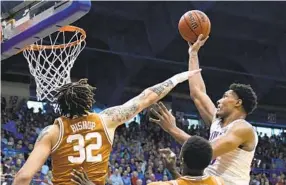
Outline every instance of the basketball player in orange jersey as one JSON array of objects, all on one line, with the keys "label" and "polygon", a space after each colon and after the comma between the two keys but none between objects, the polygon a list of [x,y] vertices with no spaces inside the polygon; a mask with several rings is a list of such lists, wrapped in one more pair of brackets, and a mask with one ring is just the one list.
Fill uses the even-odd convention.
[{"label": "basketball player in orange jersey", "polygon": [[98,185],[104,185],[107,172],[109,156],[112,149],[112,145],[115,129],[120,125],[131,119],[137,114],[147,107],[161,99],[179,83],[184,81],[201,71],[200,70],[190,71],[177,74],[161,83],[146,89],[139,95],[122,105],[109,108],[99,114],[91,113],[90,111],[94,102],[94,88],[87,83],[87,79],[83,79],[78,82],[67,84],[58,89],[55,98],[58,104],[58,109],[61,116],[55,120],[54,124],[44,128],[39,135],[32,152],[24,165],[15,176],[14,185],[28,185],[36,172],[37,173],[51,154],[52,162],[53,185],[71,185],[71,175],[72,169],[78,169],[82,167],[86,170],[88,175],[92,181]]},{"label": "basketball player in orange jersey", "polygon": [[[224,185],[223,181],[220,177],[205,175],[204,170],[209,164],[212,158],[212,148],[209,142],[205,139],[201,137],[197,136],[193,136],[188,139],[183,145],[181,149],[180,158],[182,162],[183,174],[182,176],[175,171],[176,165],[176,155],[168,148],[159,150],[163,157],[164,162],[166,167],[172,174],[175,180],[167,181],[161,182],[163,181],[149,183],[148,185]],[[73,180],[79,185],[94,185],[89,179],[85,172],[81,171],[74,171],[73,176]]]},{"label": "basketball player in orange jersey", "polygon": [[[258,141],[258,137],[252,125],[245,120],[246,116],[252,113],[255,109],[257,105],[257,97],[250,85],[240,84],[232,84],[220,100],[217,101],[217,109],[206,92],[206,88],[203,80],[201,74],[197,74],[193,78],[189,79],[190,94],[202,118],[206,124],[210,126],[210,135],[209,140],[211,143],[213,150],[213,160],[210,165],[206,168],[205,172],[210,175],[221,176],[224,180],[226,185],[249,185],[251,166],[255,151]],[[175,118],[166,108],[161,102],[158,107],[158,113],[154,109],[150,109],[160,120],[151,119],[151,121],[157,123],[166,131],[182,144],[191,136],[186,133],[182,130],[176,127]],[[199,69],[198,54],[199,49],[207,39],[203,40],[201,35],[193,46],[190,45],[189,52],[190,57],[189,62],[189,70]]]}]

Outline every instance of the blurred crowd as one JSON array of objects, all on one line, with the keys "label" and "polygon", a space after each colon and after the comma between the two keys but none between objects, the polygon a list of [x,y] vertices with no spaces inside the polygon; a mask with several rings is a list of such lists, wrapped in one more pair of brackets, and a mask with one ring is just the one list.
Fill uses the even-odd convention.
[{"label": "blurred crowd", "polygon": [[[178,156],[180,151],[181,146],[158,126],[148,121],[149,113],[144,110],[140,115],[140,122],[135,118],[131,123],[120,126],[116,132],[113,145],[113,150],[110,156],[109,169],[107,180],[107,184],[118,185],[136,185],[147,184],[154,181],[164,181],[172,179],[170,172],[164,167],[162,159],[158,152],[158,148],[170,147]],[[7,100],[2,97],[1,106],[1,173],[1,180],[2,184],[11,184],[14,176],[24,163],[32,149],[37,136],[45,126],[51,124],[57,115],[54,112],[52,106],[47,105],[44,110],[40,110],[36,114],[33,109],[28,108],[25,100],[18,100],[17,96]],[[252,166],[251,179],[250,185],[279,185],[286,184],[286,135],[274,135],[270,137],[259,132],[259,142]],[[209,134],[209,130],[202,125],[191,125],[185,124],[186,120],[181,117],[177,117],[177,125],[191,135],[197,135],[208,138]],[[34,178],[32,184],[37,185],[50,185],[52,177],[50,159],[37,174]],[[177,167],[180,172],[180,161],[177,159]]]}]

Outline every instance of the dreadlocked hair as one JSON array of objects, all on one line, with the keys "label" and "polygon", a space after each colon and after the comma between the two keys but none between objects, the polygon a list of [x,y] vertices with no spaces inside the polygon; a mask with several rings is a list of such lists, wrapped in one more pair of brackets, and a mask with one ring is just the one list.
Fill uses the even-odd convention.
[{"label": "dreadlocked hair", "polygon": [[56,90],[56,94],[54,95],[57,105],[56,111],[60,113],[60,114],[68,117],[71,118],[75,116],[80,116],[86,114],[86,110],[87,111],[91,110],[92,106],[92,105],[95,101],[94,99],[94,95],[93,91],[97,88],[91,86],[87,83],[88,79],[80,79],[78,82],[70,83],[64,85]]}]

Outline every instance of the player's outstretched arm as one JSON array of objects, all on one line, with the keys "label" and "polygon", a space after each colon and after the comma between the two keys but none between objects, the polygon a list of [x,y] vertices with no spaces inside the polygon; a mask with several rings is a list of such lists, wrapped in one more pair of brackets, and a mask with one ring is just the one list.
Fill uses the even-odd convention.
[{"label": "player's outstretched arm", "polygon": [[[206,90],[205,84],[201,74],[196,74],[194,77],[189,79],[189,83],[190,95],[196,106],[202,118],[206,124],[210,125],[212,122],[215,115],[215,113],[216,109],[214,104],[211,100],[209,96],[207,95]],[[188,49],[189,55],[189,70],[192,70],[199,69],[199,65],[198,52],[201,46],[203,46],[206,41],[208,37],[204,40],[202,35],[200,35],[197,40],[192,46],[189,42],[189,51]]]},{"label": "player's outstretched arm", "polygon": [[[245,123],[245,121],[240,121],[242,122],[237,122],[232,128],[228,130],[226,134],[222,136],[214,142],[211,143],[213,150],[213,159],[217,158],[217,157],[234,150],[235,149],[249,141],[253,141],[255,139],[255,135],[252,126]],[[162,130],[163,129],[171,135],[175,140],[181,144],[183,144],[191,135],[188,134],[176,126],[176,122],[175,118],[170,111],[168,111],[166,107],[161,102],[158,104],[156,104],[156,110],[151,108],[151,112],[155,115],[157,119],[151,118],[149,118],[150,121],[155,123],[161,126]]]},{"label": "player's outstretched arm", "polygon": [[140,94],[122,105],[109,108],[101,112],[100,114],[102,118],[107,124],[108,128],[115,128],[120,125],[133,118],[133,117],[144,109],[148,107],[164,97],[178,84],[183,82],[190,78],[201,71],[199,68],[198,70],[196,70],[184,72],[177,74],[163,82],[153,86],[146,89]]},{"label": "player's outstretched arm", "polygon": [[14,180],[13,185],[29,185],[33,177],[41,168],[46,161],[50,154],[52,149],[52,135],[56,133],[57,133],[57,129],[55,125],[51,125],[44,128],[39,135],[35,144],[34,148],[26,162],[16,175]]},{"label": "player's outstretched arm", "polygon": [[183,143],[188,140],[189,136],[190,138],[191,136],[176,126],[176,120],[174,116],[172,115],[171,111],[168,111],[166,107],[165,107],[163,103],[159,102],[160,103],[155,105],[156,109],[156,110],[152,108],[151,111],[154,116],[156,116],[157,119],[155,119],[150,117],[149,120],[154,123],[158,124],[163,129],[171,135],[175,140],[181,144],[185,144]]}]

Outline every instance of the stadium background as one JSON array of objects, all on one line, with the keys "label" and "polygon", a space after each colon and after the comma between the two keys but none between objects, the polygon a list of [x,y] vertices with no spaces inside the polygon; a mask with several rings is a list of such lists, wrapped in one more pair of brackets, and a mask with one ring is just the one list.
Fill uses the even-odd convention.
[{"label": "stadium background", "polygon": [[[200,52],[200,61],[207,90],[213,101],[217,100],[232,82],[238,82],[251,84],[259,95],[259,107],[248,119],[256,128],[261,137],[253,165],[252,183],[268,184],[285,183],[286,161],[285,151],[286,103],[286,43],[285,2],[109,2],[94,2],[91,11],[85,16],[73,24],[87,30],[87,47],[82,51],[71,72],[74,81],[84,77],[88,78],[91,84],[97,87],[94,111],[99,111],[107,107],[120,104],[134,96],[147,87],[160,82],[181,71],[187,70],[188,59],[187,44],[179,35],[177,28],[178,20],[183,13],[192,9],[198,9],[204,11],[210,18],[212,24],[211,37]],[[35,83],[29,73],[27,63],[22,55],[19,54],[1,62],[1,142],[2,182],[11,183],[11,179],[24,162],[28,155],[38,134],[43,127],[52,123],[55,116],[51,105],[35,101]],[[110,162],[111,171],[110,175],[116,173],[116,169],[123,172],[130,169],[127,174],[134,184],[137,178],[142,179],[145,184],[147,179],[156,180],[171,178],[167,170],[163,169],[155,149],[170,145],[175,151],[179,152],[179,145],[159,128],[148,122],[148,110],[146,110],[129,123],[117,129],[116,140]],[[190,133],[208,137],[208,131],[204,126],[188,94],[188,84],[184,83],[175,88],[164,100],[173,111],[182,127]],[[48,162],[35,178],[34,184],[42,184],[50,180],[50,163]],[[144,139],[147,132],[150,136],[148,140]],[[157,142],[158,135],[163,139]],[[43,110],[38,113],[38,106]],[[122,161],[120,157],[124,157],[126,161]],[[34,106],[34,110],[29,109]]]}]

